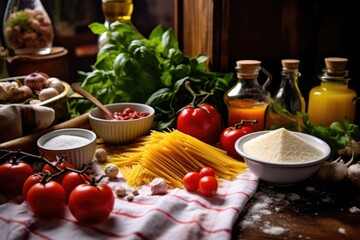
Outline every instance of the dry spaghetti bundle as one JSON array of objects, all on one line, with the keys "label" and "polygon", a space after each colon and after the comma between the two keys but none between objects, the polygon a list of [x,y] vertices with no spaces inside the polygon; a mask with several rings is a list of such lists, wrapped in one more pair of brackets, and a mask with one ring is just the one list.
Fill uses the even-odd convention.
[{"label": "dry spaghetti bundle", "polygon": [[183,133],[177,130],[166,132],[162,132],[152,131],[150,135],[142,138],[142,144],[136,147],[132,147],[120,154],[114,154],[108,160],[118,166],[123,176],[127,181],[128,185],[134,187],[149,183],[153,179],[159,177],[164,179],[170,187],[183,187],[182,180],[185,174],[191,171],[198,171],[203,167],[208,166],[215,169],[218,177],[229,180],[234,178],[246,169],[245,162],[240,162],[228,156],[225,151],[216,147],[207,144],[189,135]]}]

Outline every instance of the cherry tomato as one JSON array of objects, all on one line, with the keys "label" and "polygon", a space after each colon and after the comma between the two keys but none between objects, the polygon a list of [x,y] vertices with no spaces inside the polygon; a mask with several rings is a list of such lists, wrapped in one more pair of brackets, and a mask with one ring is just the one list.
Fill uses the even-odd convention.
[{"label": "cherry tomato", "polygon": [[205,167],[201,169],[199,173],[201,177],[208,176],[210,176],[215,177],[216,173],[214,169],[210,167]]},{"label": "cherry tomato", "polygon": [[210,197],[216,194],[218,187],[218,183],[215,177],[209,176],[205,176],[201,178],[199,182],[199,190],[202,195],[206,197]]},{"label": "cherry tomato", "polygon": [[205,103],[198,106],[194,106],[194,104],[190,104],[183,108],[178,115],[177,120],[177,129],[182,132],[190,135],[202,141],[211,145],[215,145],[219,141],[219,137],[221,133],[222,129],[222,125],[220,116],[217,110],[210,104]]},{"label": "cherry tomato", "polygon": [[28,177],[34,173],[33,168],[28,164],[22,161],[20,161],[16,159],[11,159],[11,160],[0,165],[0,194],[8,195],[11,196],[20,195],[22,192],[22,188],[25,181]]},{"label": "cherry tomato", "polygon": [[92,224],[101,222],[108,217],[113,209],[115,200],[113,192],[110,186],[103,184],[96,184],[92,182],[88,184],[81,184],[74,188],[70,194],[68,204],[70,211],[77,220],[82,223]]},{"label": "cherry tomato", "polygon": [[199,173],[197,172],[190,172],[186,174],[183,179],[183,184],[185,189],[190,192],[196,192],[199,188],[199,182],[201,177]]},{"label": "cherry tomato", "polygon": [[[70,163],[66,161],[61,158],[60,158],[56,161],[50,162],[55,166],[59,169],[59,170],[53,167],[48,164],[44,165],[42,172],[45,173],[45,171],[50,171],[51,174],[55,174],[59,173],[59,171],[60,169],[60,171],[66,167],[67,168],[74,168],[73,164]],[[61,183],[64,176],[64,174],[60,174],[62,175],[57,176],[54,180],[60,183]]]},{"label": "cherry tomato", "polygon": [[235,149],[235,142],[241,137],[249,133],[254,132],[254,129],[249,126],[243,126],[244,123],[249,122],[254,122],[252,123],[258,122],[255,120],[242,120],[239,124],[235,124],[235,126],[230,126],[223,130],[220,136],[220,144],[223,149],[226,150],[228,155],[238,159],[241,159],[241,157],[237,152]]},{"label": "cherry tomato", "polygon": [[64,213],[66,201],[66,194],[64,188],[57,182],[52,180],[44,183],[37,183],[30,188],[27,194],[27,202],[35,217],[44,218],[61,217]]},{"label": "cherry tomato", "polygon": [[25,201],[27,200],[27,194],[30,188],[37,183],[39,183],[42,178],[45,175],[41,173],[35,173],[31,175],[25,180],[25,181],[23,185],[22,191],[22,195]]},{"label": "cherry tomato", "polygon": [[66,192],[67,200],[67,202],[70,195],[70,194],[74,188],[81,184],[87,183],[85,182],[91,178],[89,176],[85,174],[81,174],[74,172],[67,172],[63,178],[61,184]]}]

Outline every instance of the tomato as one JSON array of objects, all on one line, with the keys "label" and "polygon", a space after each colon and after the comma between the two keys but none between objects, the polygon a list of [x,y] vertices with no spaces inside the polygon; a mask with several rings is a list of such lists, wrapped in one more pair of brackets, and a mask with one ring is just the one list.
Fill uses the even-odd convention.
[{"label": "tomato", "polygon": [[39,183],[42,178],[45,175],[41,173],[35,173],[31,175],[25,180],[25,181],[22,188],[22,195],[25,201],[27,200],[27,194],[30,188],[37,183]]},{"label": "tomato", "polygon": [[25,181],[28,177],[34,173],[33,168],[28,164],[22,161],[20,161],[16,159],[11,159],[11,160],[0,165],[0,194],[8,195],[11,196],[20,195],[22,192],[22,188]]},{"label": "tomato", "polygon": [[214,169],[210,167],[205,167],[201,169],[199,173],[201,177],[208,176],[210,176],[215,177],[216,173]]},{"label": "tomato", "polygon": [[92,224],[101,222],[108,217],[113,209],[115,200],[113,192],[110,186],[103,184],[95,184],[93,181],[90,183],[81,184],[74,188],[70,194],[68,204],[70,211],[77,220],[82,223]]},{"label": "tomato", "polygon": [[[70,163],[66,161],[61,158],[60,158],[56,161],[54,161],[50,163],[54,165],[52,166],[49,165],[49,164],[44,165],[42,172],[45,173],[45,171],[50,171],[51,174],[56,174],[60,172],[60,171],[66,167],[67,168],[74,168],[73,164]],[[60,174],[62,175],[57,176],[54,180],[60,183],[61,183],[64,176],[64,174]],[[53,166],[57,167],[60,170],[58,170],[55,168]]]},{"label": "tomato", "polygon": [[28,205],[34,214],[35,217],[44,218],[59,217],[63,216],[65,208],[66,200],[66,194],[64,189],[58,182],[54,181],[49,181],[44,183],[40,182],[33,185],[29,190],[27,194],[27,201]]},{"label": "tomato", "polygon": [[70,194],[75,187],[81,184],[87,183],[85,182],[91,178],[89,176],[85,174],[81,174],[74,172],[67,172],[63,178],[61,184],[63,187],[66,193],[67,199],[67,201],[70,195]]},{"label": "tomato", "polygon": [[183,179],[183,184],[185,189],[190,192],[196,192],[198,190],[199,186],[199,182],[201,177],[199,173],[197,172],[190,172],[186,174]]},{"label": "tomato", "polygon": [[199,190],[202,195],[206,197],[210,197],[216,194],[218,187],[218,183],[215,177],[209,176],[205,176],[201,178],[199,182]]},{"label": "tomato", "polygon": [[233,126],[228,127],[223,130],[220,136],[220,144],[223,149],[226,150],[228,155],[238,159],[242,159],[235,149],[235,142],[241,137],[249,133],[255,132],[254,131],[254,129],[249,126],[243,126],[243,124],[247,122],[252,123],[258,122],[255,120],[243,120],[238,124],[236,124]]},{"label": "tomato", "polygon": [[220,116],[217,110],[210,104],[205,103],[197,106],[193,104],[189,104],[180,111],[177,118],[177,129],[182,132],[190,135],[202,141],[211,145],[215,145],[219,141],[219,137],[221,133],[222,129],[222,125]]}]

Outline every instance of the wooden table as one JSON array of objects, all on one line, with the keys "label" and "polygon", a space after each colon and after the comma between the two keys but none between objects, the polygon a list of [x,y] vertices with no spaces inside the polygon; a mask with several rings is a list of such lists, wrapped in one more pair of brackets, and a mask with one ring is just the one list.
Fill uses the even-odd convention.
[{"label": "wooden table", "polygon": [[[271,186],[264,182],[260,182],[258,190],[245,206],[233,227],[233,239],[325,239],[360,239],[360,188],[348,181],[344,181],[340,183],[322,182],[314,177],[306,181],[289,187],[277,187]],[[0,144],[0,148],[12,150],[22,149],[23,151],[32,152],[36,151],[36,141],[40,135],[53,130],[69,127],[75,127],[90,128],[87,115],[84,115],[28,136]],[[116,150],[110,147],[106,149],[111,153]]]},{"label": "wooden table", "polygon": [[344,181],[340,183],[323,182],[314,177],[304,182],[290,187],[277,187],[271,186],[264,182],[260,182],[258,189],[254,196],[248,202],[238,219],[233,228],[233,239],[342,239],[360,239],[360,188],[348,181]]}]

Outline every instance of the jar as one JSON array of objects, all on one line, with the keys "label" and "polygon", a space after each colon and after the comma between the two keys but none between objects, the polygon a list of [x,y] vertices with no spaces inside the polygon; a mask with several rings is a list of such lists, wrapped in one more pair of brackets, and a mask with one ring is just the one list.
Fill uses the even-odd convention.
[{"label": "jar", "polygon": [[305,113],[306,108],[306,104],[303,96],[299,88],[298,84],[298,80],[301,75],[302,74],[298,71],[300,62],[298,59],[283,59],[282,61],[281,81],[280,85],[271,102],[268,107],[266,114],[266,129],[275,129],[283,127],[289,130],[296,131],[300,131],[301,122],[300,117],[296,114],[299,112]]},{"label": "jar", "polygon": [[[104,24],[108,29],[110,25],[110,24],[116,21],[121,22],[128,24],[136,31],[137,31],[136,27],[132,24],[131,18],[133,11],[134,7],[133,2],[132,0],[102,0],[102,10],[105,18],[105,22]],[[99,50],[107,41],[107,34],[106,32],[101,35],[100,36],[98,40]]]},{"label": "jar", "polygon": [[[237,83],[227,91],[224,93],[224,101],[227,107],[228,113],[228,126],[233,126],[243,120],[257,120],[257,122],[250,125],[255,131],[264,130],[264,124],[265,112],[270,100],[270,93],[265,88],[270,82],[272,77],[270,73],[260,66],[262,62],[255,60],[241,60],[236,62],[236,66],[235,69],[237,73]],[[258,79],[260,69],[267,77],[267,78],[263,85],[259,85]]]},{"label": "jar", "polygon": [[342,123],[345,117],[348,119],[350,123],[353,123],[355,118],[356,100],[357,96],[356,92],[348,87],[348,84],[351,79],[349,76],[349,71],[345,68],[349,59],[343,58],[325,58],[326,69],[325,67],[319,77],[321,81],[320,85],[311,89],[309,94],[308,109],[308,113],[310,120],[313,125],[322,125],[328,127],[332,122],[337,121]]},{"label": "jar", "polygon": [[52,23],[40,0],[9,0],[5,12],[3,22],[3,30],[6,46],[16,54],[46,54],[50,53],[52,47],[54,34],[53,31]]}]

